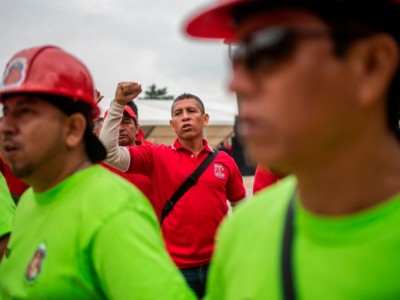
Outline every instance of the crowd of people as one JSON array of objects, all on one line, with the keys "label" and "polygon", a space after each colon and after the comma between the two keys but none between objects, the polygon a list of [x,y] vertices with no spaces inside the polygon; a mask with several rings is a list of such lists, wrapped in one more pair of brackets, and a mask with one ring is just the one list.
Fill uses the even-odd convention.
[{"label": "crowd of people", "polygon": [[[3,105],[3,116],[0,122],[0,290],[0,299],[347,299],[400,299],[400,289],[397,271],[400,267],[400,129],[400,3],[394,0],[216,0],[215,4],[191,17],[184,28],[192,37],[217,39],[235,43],[229,88],[237,95],[239,131],[249,156],[258,164],[254,185],[254,198],[247,201],[242,175],[223,142],[217,150],[211,147],[202,133],[210,118],[202,99],[186,92],[173,99],[170,126],[177,136],[172,145],[156,145],[144,140],[135,99],[142,91],[140,83],[132,81],[118,83],[109,108],[101,118],[98,104],[102,99],[87,68],[78,58],[56,46],[43,46],[25,49],[15,54],[7,64],[0,87],[0,100]],[[231,205],[233,213],[227,216]]]}]

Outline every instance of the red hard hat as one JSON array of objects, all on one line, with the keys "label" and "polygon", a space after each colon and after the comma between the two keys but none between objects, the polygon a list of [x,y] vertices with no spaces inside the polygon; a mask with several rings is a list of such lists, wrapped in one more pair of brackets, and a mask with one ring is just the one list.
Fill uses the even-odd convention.
[{"label": "red hard hat", "polygon": [[70,98],[74,101],[81,101],[88,104],[92,109],[93,119],[99,115],[100,111],[95,100],[95,94],[93,80],[88,70],[82,62],[72,55],[57,47],[53,46],[41,46],[20,51],[11,58],[6,67],[3,78],[0,85],[0,100],[3,96],[18,93],[32,93],[64,96]]},{"label": "red hard hat", "polygon": [[219,0],[216,5],[209,7],[193,16],[186,24],[186,32],[193,37],[212,38],[231,40],[235,39],[235,28],[232,22],[231,13],[232,9],[238,5],[243,3],[260,1],[258,0]]}]

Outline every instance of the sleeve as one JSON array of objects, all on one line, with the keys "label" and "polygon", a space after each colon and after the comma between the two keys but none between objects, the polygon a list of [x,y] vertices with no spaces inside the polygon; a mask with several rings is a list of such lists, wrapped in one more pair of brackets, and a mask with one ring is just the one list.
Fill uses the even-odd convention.
[{"label": "sleeve", "polygon": [[186,284],[182,276],[166,252],[156,221],[151,219],[149,214],[132,211],[125,211],[115,216],[104,225],[96,235],[93,246],[93,263],[102,287],[108,299],[169,299],[173,300],[196,299]]},{"label": "sleeve", "polygon": [[11,230],[13,219],[15,212],[15,205],[13,200],[12,199],[5,180],[3,176],[0,173],[0,237],[1,237],[6,234],[11,232]]},{"label": "sleeve", "polygon": [[236,202],[238,202],[242,200],[246,197],[246,190],[244,186],[243,179],[238,167],[235,162],[231,157],[227,155],[227,156],[229,160],[228,162],[230,167],[230,175],[227,184],[227,198],[232,204]]},{"label": "sleeve", "polygon": [[129,169],[125,172],[130,173],[137,173],[145,175],[149,177],[152,176],[154,157],[155,156],[154,152],[157,147],[152,144],[142,144],[144,145],[133,147],[129,147],[128,150],[130,154],[131,159]]},{"label": "sleeve", "polygon": [[119,127],[123,114],[124,106],[112,101],[107,116],[104,120],[102,128],[100,132],[99,138],[105,147],[107,151],[107,156],[104,162],[124,172],[129,169],[130,159],[130,153],[126,147],[121,147],[118,145],[119,131]]}]

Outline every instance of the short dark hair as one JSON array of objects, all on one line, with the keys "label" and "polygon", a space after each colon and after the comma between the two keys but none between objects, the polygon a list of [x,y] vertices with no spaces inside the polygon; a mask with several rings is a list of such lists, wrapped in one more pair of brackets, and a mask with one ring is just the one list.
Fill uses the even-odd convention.
[{"label": "short dark hair", "polygon": [[131,101],[126,104],[126,105],[130,107],[134,112],[137,117],[138,118],[139,118],[138,109],[138,108],[135,102],[133,101]]},{"label": "short dark hair", "polygon": [[[249,2],[237,6],[232,12],[233,19],[234,23],[238,25],[248,18],[257,13],[275,8],[289,7],[292,8],[301,8],[312,12],[321,17],[331,29],[336,53],[339,57],[345,55],[350,46],[357,40],[379,33],[387,33],[392,36],[400,48],[400,5],[392,0],[324,0],[259,0],[261,1]],[[396,72],[391,81],[388,90],[386,113],[387,123],[389,129],[400,141],[400,129],[399,125],[400,115],[400,65],[398,65]]]},{"label": "short dark hair", "polygon": [[183,93],[175,98],[172,104],[171,109],[171,115],[173,115],[173,109],[176,102],[186,99],[192,99],[196,101],[199,105],[202,113],[203,115],[205,113],[205,109],[204,105],[202,101],[198,96],[188,93]]},{"label": "short dark hair", "polygon": [[71,98],[57,95],[40,95],[41,99],[45,100],[58,108],[64,113],[69,116],[75,113],[81,113],[85,117],[87,124],[86,130],[90,131],[93,129],[94,123],[92,116],[92,108],[88,104],[81,101],[71,101]]}]

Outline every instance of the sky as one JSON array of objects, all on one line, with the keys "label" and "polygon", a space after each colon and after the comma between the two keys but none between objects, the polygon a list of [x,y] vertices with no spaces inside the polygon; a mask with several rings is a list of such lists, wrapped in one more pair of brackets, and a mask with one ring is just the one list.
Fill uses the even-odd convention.
[{"label": "sky", "polygon": [[96,86],[105,97],[101,104],[103,110],[108,106],[113,97],[116,85],[121,81],[135,81],[141,83],[143,90],[154,83],[160,88],[167,87],[169,94],[176,96],[185,92],[199,96],[206,103],[220,101],[226,104],[229,100],[235,106],[234,97],[228,90],[229,65],[227,55],[227,46],[220,41],[201,40],[190,38],[184,33],[183,26],[188,17],[202,7],[207,6],[216,0],[31,0],[0,0],[0,24],[2,31],[0,38],[0,66],[2,74],[7,62],[13,54],[23,49],[46,44],[56,45],[73,54],[83,61],[91,72]]}]

